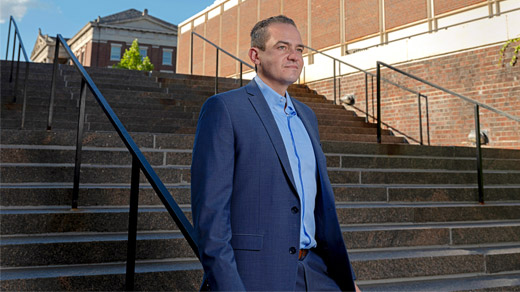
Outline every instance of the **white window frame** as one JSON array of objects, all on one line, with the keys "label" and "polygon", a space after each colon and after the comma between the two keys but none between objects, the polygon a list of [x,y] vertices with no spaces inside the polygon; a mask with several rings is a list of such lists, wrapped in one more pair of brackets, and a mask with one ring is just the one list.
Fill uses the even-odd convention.
[{"label": "white window frame", "polygon": [[[163,49],[162,52],[163,50],[162,57],[162,65],[167,65],[172,66],[173,64],[173,49]],[[169,63],[165,63],[165,57],[164,59],[165,53],[169,53],[170,55],[170,61]]]},{"label": "white window frame", "polygon": [[[110,53],[110,61],[120,61],[121,59],[121,51],[122,45],[120,44],[111,44]],[[113,58],[113,54],[112,53],[114,48],[118,48],[119,50],[119,55],[117,59],[115,58]]]},{"label": "white window frame", "polygon": [[[147,55],[148,47],[141,47],[140,45],[139,50],[139,51],[141,55],[142,59],[143,59],[149,55]],[[143,56],[142,51],[146,52],[145,53]]]}]

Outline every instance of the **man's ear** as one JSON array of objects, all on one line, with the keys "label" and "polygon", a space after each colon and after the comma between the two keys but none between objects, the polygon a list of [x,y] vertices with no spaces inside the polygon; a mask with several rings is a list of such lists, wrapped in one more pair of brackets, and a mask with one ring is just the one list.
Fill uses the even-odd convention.
[{"label": "man's ear", "polygon": [[259,49],[255,47],[251,47],[249,50],[248,55],[250,59],[255,65],[259,65],[260,64],[259,53]]}]

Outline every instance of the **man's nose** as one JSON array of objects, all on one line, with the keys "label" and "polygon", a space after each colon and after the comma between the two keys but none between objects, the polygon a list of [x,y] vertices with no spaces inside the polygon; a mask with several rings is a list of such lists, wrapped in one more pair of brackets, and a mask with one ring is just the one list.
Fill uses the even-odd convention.
[{"label": "man's nose", "polygon": [[299,52],[294,48],[290,48],[289,50],[288,59],[292,60],[296,60],[299,59]]}]

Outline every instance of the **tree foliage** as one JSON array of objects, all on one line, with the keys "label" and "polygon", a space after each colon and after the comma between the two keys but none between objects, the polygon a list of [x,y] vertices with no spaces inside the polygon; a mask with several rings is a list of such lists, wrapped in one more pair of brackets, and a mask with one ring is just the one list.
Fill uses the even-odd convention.
[{"label": "tree foliage", "polygon": [[134,70],[147,71],[151,71],[154,69],[154,65],[152,64],[147,56],[143,58],[140,53],[138,42],[138,39],[135,39],[132,44],[130,48],[125,50],[125,52],[122,58],[119,63],[112,66],[115,68],[120,68]]},{"label": "tree foliage", "polygon": [[[519,37],[509,40],[505,43],[504,44],[500,50],[500,57],[499,61],[501,65],[505,57],[505,52],[509,45],[513,43],[517,43],[520,42],[520,37]],[[513,66],[517,63],[518,58],[518,54],[520,50],[520,44],[517,44],[514,48],[511,59],[509,63],[512,67]]]}]

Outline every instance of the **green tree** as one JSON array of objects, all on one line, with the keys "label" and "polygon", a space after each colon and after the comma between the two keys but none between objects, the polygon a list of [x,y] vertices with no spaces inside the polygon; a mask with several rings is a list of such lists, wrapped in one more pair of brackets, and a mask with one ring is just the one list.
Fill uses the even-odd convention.
[{"label": "green tree", "polygon": [[[513,43],[517,43],[520,42],[520,37],[518,37],[513,39],[509,40],[505,43],[504,44],[500,50],[500,57],[499,61],[501,65],[505,57],[505,52],[509,45]],[[517,63],[518,55],[518,54],[520,50],[520,44],[517,44],[517,45],[513,47],[513,51],[511,59],[509,63],[512,67],[513,66]]]},{"label": "green tree", "polygon": [[135,39],[132,44],[130,48],[126,50],[121,60],[118,64],[113,65],[113,68],[120,68],[134,70],[146,71],[150,71],[154,69],[154,65],[152,64],[147,56],[143,58],[140,53],[139,47],[137,38]]}]

